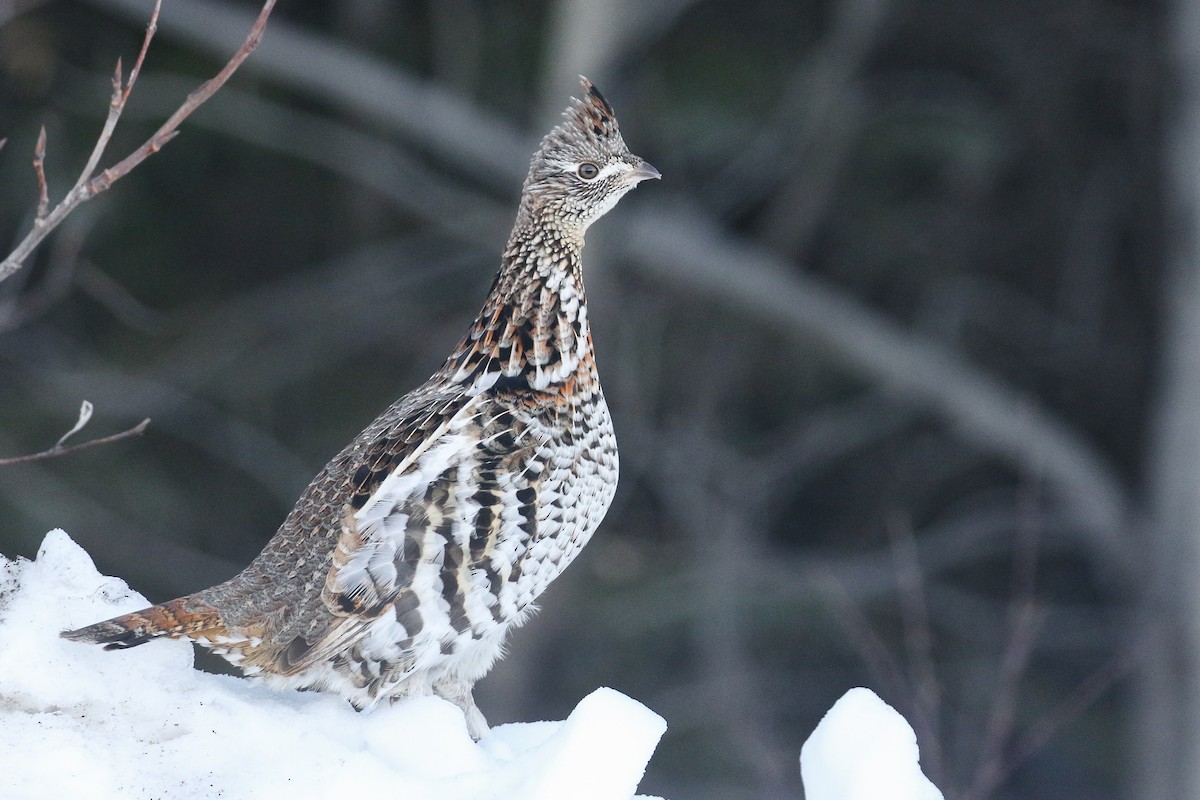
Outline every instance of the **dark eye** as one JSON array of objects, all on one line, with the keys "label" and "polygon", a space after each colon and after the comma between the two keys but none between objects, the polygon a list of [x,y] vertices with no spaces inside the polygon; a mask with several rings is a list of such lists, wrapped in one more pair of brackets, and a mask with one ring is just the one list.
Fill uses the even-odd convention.
[{"label": "dark eye", "polygon": [[589,162],[583,162],[578,168],[577,172],[579,176],[585,180],[593,180],[599,175],[599,169],[596,164]]}]

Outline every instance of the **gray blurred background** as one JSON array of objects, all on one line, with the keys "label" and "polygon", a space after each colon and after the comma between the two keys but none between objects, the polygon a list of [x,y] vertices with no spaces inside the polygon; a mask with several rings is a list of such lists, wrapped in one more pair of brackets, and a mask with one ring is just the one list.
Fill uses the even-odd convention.
[{"label": "gray blurred background", "polygon": [[[629,147],[663,171],[663,182],[642,186],[590,232],[585,262],[598,357],[622,452],[622,485],[604,526],[478,692],[491,723],[564,717],[592,688],[608,684],[659,711],[670,724],[641,790],[677,800],[799,798],[799,747],[825,711],[849,687],[866,684],[913,721],[926,770],[951,798],[1180,798],[1200,796],[1197,544],[1200,517],[1200,278],[1191,237],[1200,136],[1191,81],[1200,71],[1195,3],[1045,0],[584,0],[284,1],[272,16],[262,48],[164,150],[72,216],[0,292],[0,458],[46,449],[73,423],[82,398],[97,404],[82,441],[153,418],[145,436],[46,462],[0,467],[0,553],[32,556],[46,530],[60,526],[91,552],[100,568],[161,601],[231,577],[259,551],[313,474],[385,406],[438,368],[487,293],[532,150],[586,73],[615,105]],[[133,63],[151,4],[145,0],[0,1],[0,250],[8,251],[30,227],[37,197],[31,158],[39,126],[46,125],[51,200],[73,183],[103,123],[116,58]],[[166,2],[157,36],[105,164],[133,150],[239,46],[258,8],[252,2]]]}]

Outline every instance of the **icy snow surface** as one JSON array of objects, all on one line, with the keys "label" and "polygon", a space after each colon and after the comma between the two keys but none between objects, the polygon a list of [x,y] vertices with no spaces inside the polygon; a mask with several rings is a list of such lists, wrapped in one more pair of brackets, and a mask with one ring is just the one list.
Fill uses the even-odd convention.
[{"label": "icy snow surface", "polygon": [[418,698],[360,715],[337,698],[314,693],[277,692],[237,678],[194,671],[191,644],[162,640],[123,652],[61,640],[57,633],[147,605],[120,580],[99,575],[87,554],[59,530],[47,535],[35,561],[0,559],[0,798],[7,800],[178,798],[282,798],[385,797],[448,800],[618,800],[631,798],[665,726],[664,719],[615,690],[599,689],[582,700],[566,721],[501,725],[478,744],[469,739],[460,710],[437,698]]},{"label": "icy snow surface", "polygon": [[905,719],[867,688],[855,688],[846,693],[827,713],[803,747],[801,754],[801,769],[807,800],[943,800],[943,795],[921,771],[918,762],[918,748],[914,732]]}]

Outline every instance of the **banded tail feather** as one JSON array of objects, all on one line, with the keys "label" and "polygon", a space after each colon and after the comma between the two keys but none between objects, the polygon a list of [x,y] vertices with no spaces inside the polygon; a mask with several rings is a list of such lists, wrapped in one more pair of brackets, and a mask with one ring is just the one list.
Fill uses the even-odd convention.
[{"label": "banded tail feather", "polygon": [[185,597],[99,622],[79,629],[61,632],[60,637],[73,641],[104,645],[106,650],[127,649],[161,637],[194,639],[203,638],[214,639],[222,635],[225,630],[217,611]]}]

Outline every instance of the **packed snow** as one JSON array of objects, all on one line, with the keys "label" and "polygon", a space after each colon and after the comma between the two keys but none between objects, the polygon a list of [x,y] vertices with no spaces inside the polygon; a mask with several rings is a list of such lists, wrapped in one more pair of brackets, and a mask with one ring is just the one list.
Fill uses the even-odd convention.
[{"label": "packed snow", "polygon": [[[237,677],[195,671],[191,644],[163,639],[127,651],[112,651],[59,639],[58,632],[144,607],[147,601],[118,579],[99,575],[88,555],[60,530],[48,533],[35,561],[0,559],[0,798],[7,800],[182,798],[308,799],[353,797],[363,792],[394,797],[447,800],[630,800],[667,725],[659,715],[612,689],[600,689],[585,697],[565,721],[499,725],[478,743],[471,740],[460,709],[437,698],[415,698],[363,715],[329,694],[274,691]],[[943,800],[940,791],[920,772],[916,739],[906,720],[867,689],[852,689],[826,715],[803,748],[800,760],[807,800]]]},{"label": "packed snow", "polygon": [[0,559],[0,797],[10,800],[77,798],[317,798],[379,796],[449,800],[559,800],[566,797],[590,800],[627,800],[632,797],[666,725],[662,717],[612,689],[599,689],[582,700],[566,721],[500,725],[477,744],[469,738],[461,710],[437,698],[412,699],[362,715],[336,697],[316,693],[278,692],[240,678],[205,673],[192,669],[192,645],[163,639],[131,650],[113,652],[60,639],[58,632],[146,606],[146,600],[117,579],[99,575],[88,555],[60,530],[47,535],[35,561]]},{"label": "packed snow", "polygon": [[915,734],[905,718],[868,689],[856,688],[846,693],[827,713],[801,750],[801,769],[807,800],[943,800],[943,795],[921,771],[918,762],[919,753]]}]

